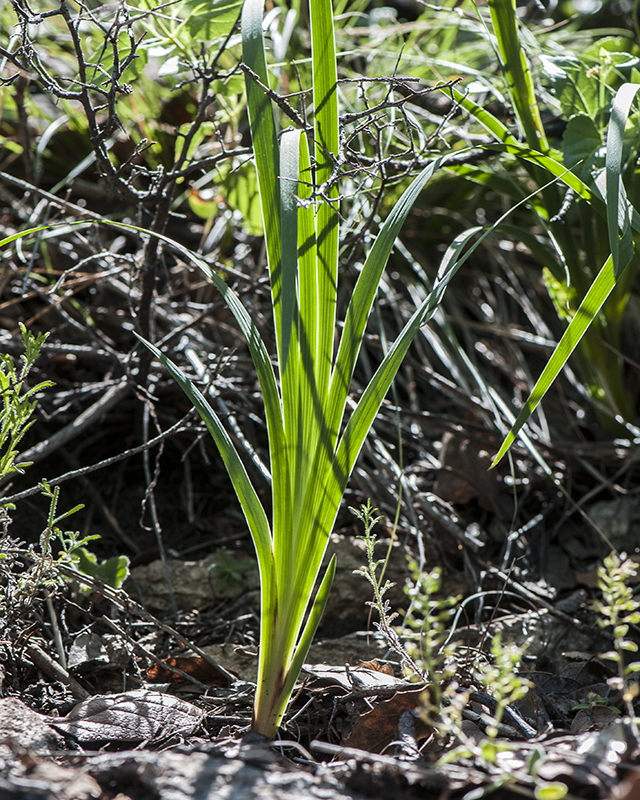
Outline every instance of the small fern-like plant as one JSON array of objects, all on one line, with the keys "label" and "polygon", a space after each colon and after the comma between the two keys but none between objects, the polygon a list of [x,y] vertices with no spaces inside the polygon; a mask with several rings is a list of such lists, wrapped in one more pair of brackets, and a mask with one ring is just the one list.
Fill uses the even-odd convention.
[{"label": "small fern-like plant", "polygon": [[613,649],[602,656],[615,662],[618,675],[607,682],[611,687],[620,691],[633,729],[637,739],[638,727],[633,702],[639,691],[638,683],[630,680],[633,674],[640,671],[640,661],[628,663],[628,653],[638,652],[638,644],[629,637],[630,626],[640,624],[640,604],[634,596],[628,581],[637,574],[637,565],[630,559],[613,551],[598,568],[598,585],[602,593],[602,599],[594,602],[592,607],[598,615],[598,626],[613,633]]},{"label": "small fern-like plant", "polygon": [[53,385],[52,381],[43,381],[28,389],[25,385],[27,377],[40,353],[48,334],[33,334],[20,322],[20,329],[24,346],[24,352],[20,358],[20,366],[17,368],[9,354],[0,354],[0,391],[2,399],[0,407],[0,480],[14,473],[22,473],[25,467],[29,466],[29,462],[16,462],[19,443],[34,422],[32,418],[37,402],[35,397],[40,391]]}]

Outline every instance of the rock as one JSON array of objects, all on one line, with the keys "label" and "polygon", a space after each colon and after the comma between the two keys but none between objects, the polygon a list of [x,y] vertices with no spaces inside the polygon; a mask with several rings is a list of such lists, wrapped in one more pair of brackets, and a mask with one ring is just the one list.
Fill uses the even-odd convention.
[{"label": "rock", "polygon": [[11,697],[0,698],[0,773],[9,764],[15,761],[17,756],[26,751],[33,755],[50,755],[60,748],[64,748],[64,742],[61,737],[52,730],[46,722],[45,718],[29,708],[19,698]]}]

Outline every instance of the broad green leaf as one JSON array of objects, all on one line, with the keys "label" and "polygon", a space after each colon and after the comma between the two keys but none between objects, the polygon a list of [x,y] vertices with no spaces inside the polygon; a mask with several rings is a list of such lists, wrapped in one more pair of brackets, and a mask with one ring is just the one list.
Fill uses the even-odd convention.
[{"label": "broad green leaf", "polygon": [[208,2],[196,4],[192,7],[186,21],[186,27],[193,40],[210,42],[226,36],[230,33],[240,13],[242,6],[242,0],[208,0]]},{"label": "broad green leaf", "polygon": [[[199,127],[195,134],[191,139],[184,158],[188,160],[193,157],[197,149],[203,142],[207,138],[212,137],[215,132],[215,127],[212,122],[205,121]],[[192,129],[193,123],[189,122],[180,126],[176,138],[174,150],[174,163],[180,157],[184,148],[185,137]]]},{"label": "broad green leaf", "polygon": [[95,577],[98,571],[97,556],[86,548],[78,548],[73,555],[77,557],[77,566],[79,571],[90,577]]},{"label": "broad green leaf", "polygon": [[207,220],[212,218],[217,214],[222,197],[215,189],[208,188],[203,190],[191,189],[187,192],[187,199],[191,211],[201,218]]},{"label": "broad green leaf", "polygon": [[601,99],[598,77],[589,73],[584,61],[573,56],[567,56],[549,57],[545,56],[541,60],[553,92],[560,103],[564,115],[568,118],[578,114],[583,114],[595,120],[601,112]]},{"label": "broad green leaf", "polygon": [[584,114],[580,114],[573,117],[568,123],[563,136],[562,142],[563,164],[587,184],[591,179],[592,168],[601,163],[605,153],[601,152],[602,140],[598,127],[591,117]]},{"label": "broad green leaf", "polygon": [[115,589],[120,588],[129,574],[129,566],[130,562],[128,557],[124,555],[111,557],[99,565],[95,576],[107,585]]},{"label": "broad green leaf", "polygon": [[259,191],[254,168],[252,164],[246,163],[229,171],[224,180],[224,186],[227,204],[231,209],[240,211],[243,218],[243,226],[250,235],[259,236],[263,234],[262,216]]},{"label": "broad green leaf", "polygon": [[552,782],[537,782],[535,786],[534,793],[536,800],[562,800],[568,793],[568,788],[566,784],[558,781]]}]

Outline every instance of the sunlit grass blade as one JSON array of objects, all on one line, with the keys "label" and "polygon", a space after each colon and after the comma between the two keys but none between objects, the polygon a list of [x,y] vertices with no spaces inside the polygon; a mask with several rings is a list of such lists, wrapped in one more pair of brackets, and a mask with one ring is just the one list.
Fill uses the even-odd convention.
[{"label": "sunlit grass blade", "polygon": [[315,596],[306,624],[297,644],[295,655],[290,664],[288,678],[284,688],[284,694],[289,697],[308,654],[309,649],[313,641],[326,606],[335,576],[337,561],[335,554],[331,558],[327,569]]},{"label": "sunlit grass blade", "polygon": [[433,160],[412,182],[395,205],[381,229],[360,273],[347,311],[343,333],[341,337],[335,366],[332,372],[328,411],[329,426],[332,431],[338,431],[344,413],[347,394],[374,299],[379,287],[381,277],[399,232],[412,206],[433,175],[447,161],[447,155]]},{"label": "sunlit grass blade", "polygon": [[616,282],[613,266],[613,260],[610,256],[602,268],[567,328],[524,405],[509,433],[503,442],[491,466],[497,465],[510,447],[518,433],[542,399],[591,324],[614,287]]},{"label": "sunlit grass blade", "polygon": [[506,79],[516,114],[524,132],[527,143],[530,148],[547,152],[548,146],[541,119],[532,76],[525,51],[521,44],[514,0],[490,0],[489,4],[490,12]]},{"label": "sunlit grass blade", "polygon": [[[335,166],[335,154],[339,153],[340,144],[339,139],[338,93],[335,41],[331,1],[317,0],[309,4],[312,44],[313,88],[316,186],[320,188],[332,177]],[[335,183],[330,187],[324,187],[323,191],[328,201],[320,202],[317,208],[317,245],[318,323],[314,363],[316,376],[315,389],[322,404],[327,396],[334,343],[337,299],[339,218],[337,205],[338,199],[338,189]]]},{"label": "sunlit grass blade", "polygon": [[[280,158],[281,174],[279,182],[282,227],[281,232],[281,312],[281,345],[280,362],[283,375],[287,373],[289,350],[294,324],[294,318],[297,314],[298,250],[298,192],[300,139],[303,134],[299,131],[290,130],[285,132],[282,136],[280,148]],[[296,367],[295,363],[291,367],[292,371]]]},{"label": "sunlit grass blade", "polygon": [[[247,97],[247,109],[251,126],[252,140],[263,219],[264,230],[272,288],[274,320],[279,351],[282,347],[281,312],[280,292],[281,288],[281,226],[279,181],[280,171],[278,138],[272,102],[262,89],[248,76],[245,81]],[[241,23],[244,61],[265,87],[270,85],[265,53],[262,26],[263,0],[245,0]]]},{"label": "sunlit grass blade", "polygon": [[[607,218],[612,252],[589,289],[518,416],[493,461],[493,467],[501,460],[536,407],[540,402],[599,312],[618,281],[632,254],[631,225],[632,217],[628,210],[628,201],[620,193],[620,176],[624,131],[633,99],[640,88],[640,84],[625,84],[619,90],[615,99],[607,139],[606,167],[607,195]],[[619,227],[622,228],[623,255],[626,261],[622,263],[619,243]]]},{"label": "sunlit grass blade", "polygon": [[534,165],[544,167],[584,199],[591,203],[598,202],[592,191],[585,183],[562,164],[553,158],[527,145],[522,145],[496,117],[467,97],[454,87],[452,91],[455,100],[461,107],[469,113],[489,132],[497,139],[496,144],[483,145],[489,149],[514,155]]},{"label": "sunlit grass blade", "polygon": [[622,160],[625,129],[632,103],[640,88],[640,84],[626,83],[619,89],[613,101],[607,139],[607,147],[605,163],[606,181],[607,222],[609,241],[616,279],[618,278],[632,257],[633,251],[629,206],[621,179]]}]

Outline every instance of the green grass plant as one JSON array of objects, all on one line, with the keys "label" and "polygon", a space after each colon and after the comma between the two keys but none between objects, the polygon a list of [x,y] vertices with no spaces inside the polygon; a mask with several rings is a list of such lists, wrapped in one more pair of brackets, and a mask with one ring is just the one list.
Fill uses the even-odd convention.
[{"label": "green grass plant", "polygon": [[[314,121],[312,131],[286,130],[279,139],[275,106],[259,84],[247,78],[247,99],[266,241],[276,346],[275,365],[253,322],[228,286],[201,263],[225,298],[247,341],[261,386],[269,439],[272,500],[270,519],[223,424],[194,384],[159,351],[153,349],[196,406],[217,444],[246,516],[257,554],[261,588],[261,622],[259,664],[253,730],[274,737],[325,607],[335,571],[333,557],[321,577],[321,566],[346,486],[367,433],[417,331],[432,316],[460,262],[460,244],[444,258],[434,289],[392,345],[347,420],[349,389],[368,319],[384,269],[395,240],[412,205],[445,157],[435,159],[412,181],[387,218],[364,263],[352,294],[336,348],[339,236],[338,188],[334,179],[340,145],[335,44],[330,0],[311,3],[312,64]],[[263,36],[261,0],[247,0],[242,13],[243,59],[263,86],[270,86]]]},{"label": "green grass plant", "polygon": [[[545,59],[551,90],[568,125],[558,148],[551,145],[542,123],[541,102],[537,79],[530,65],[531,32],[526,40],[519,26],[514,0],[493,0],[489,3],[491,31],[511,103],[524,142],[517,139],[499,119],[454,89],[457,100],[495,139],[492,149],[525,165],[525,179],[538,187],[539,195],[529,206],[536,216],[532,222],[543,229],[548,245],[543,262],[547,287],[560,317],[567,322],[567,328],[495,459],[499,461],[574,351],[602,424],[612,431],[620,430],[620,423],[636,421],[634,401],[625,386],[622,361],[619,357],[622,319],[638,266],[636,246],[640,229],[640,217],[634,207],[637,159],[640,147],[634,101],[640,86],[640,73],[635,66],[638,57],[624,51],[620,44],[607,39],[590,47],[579,62],[571,52]],[[491,187],[492,180],[473,167],[459,171]],[[549,173],[557,178],[557,185],[549,185]]]}]

